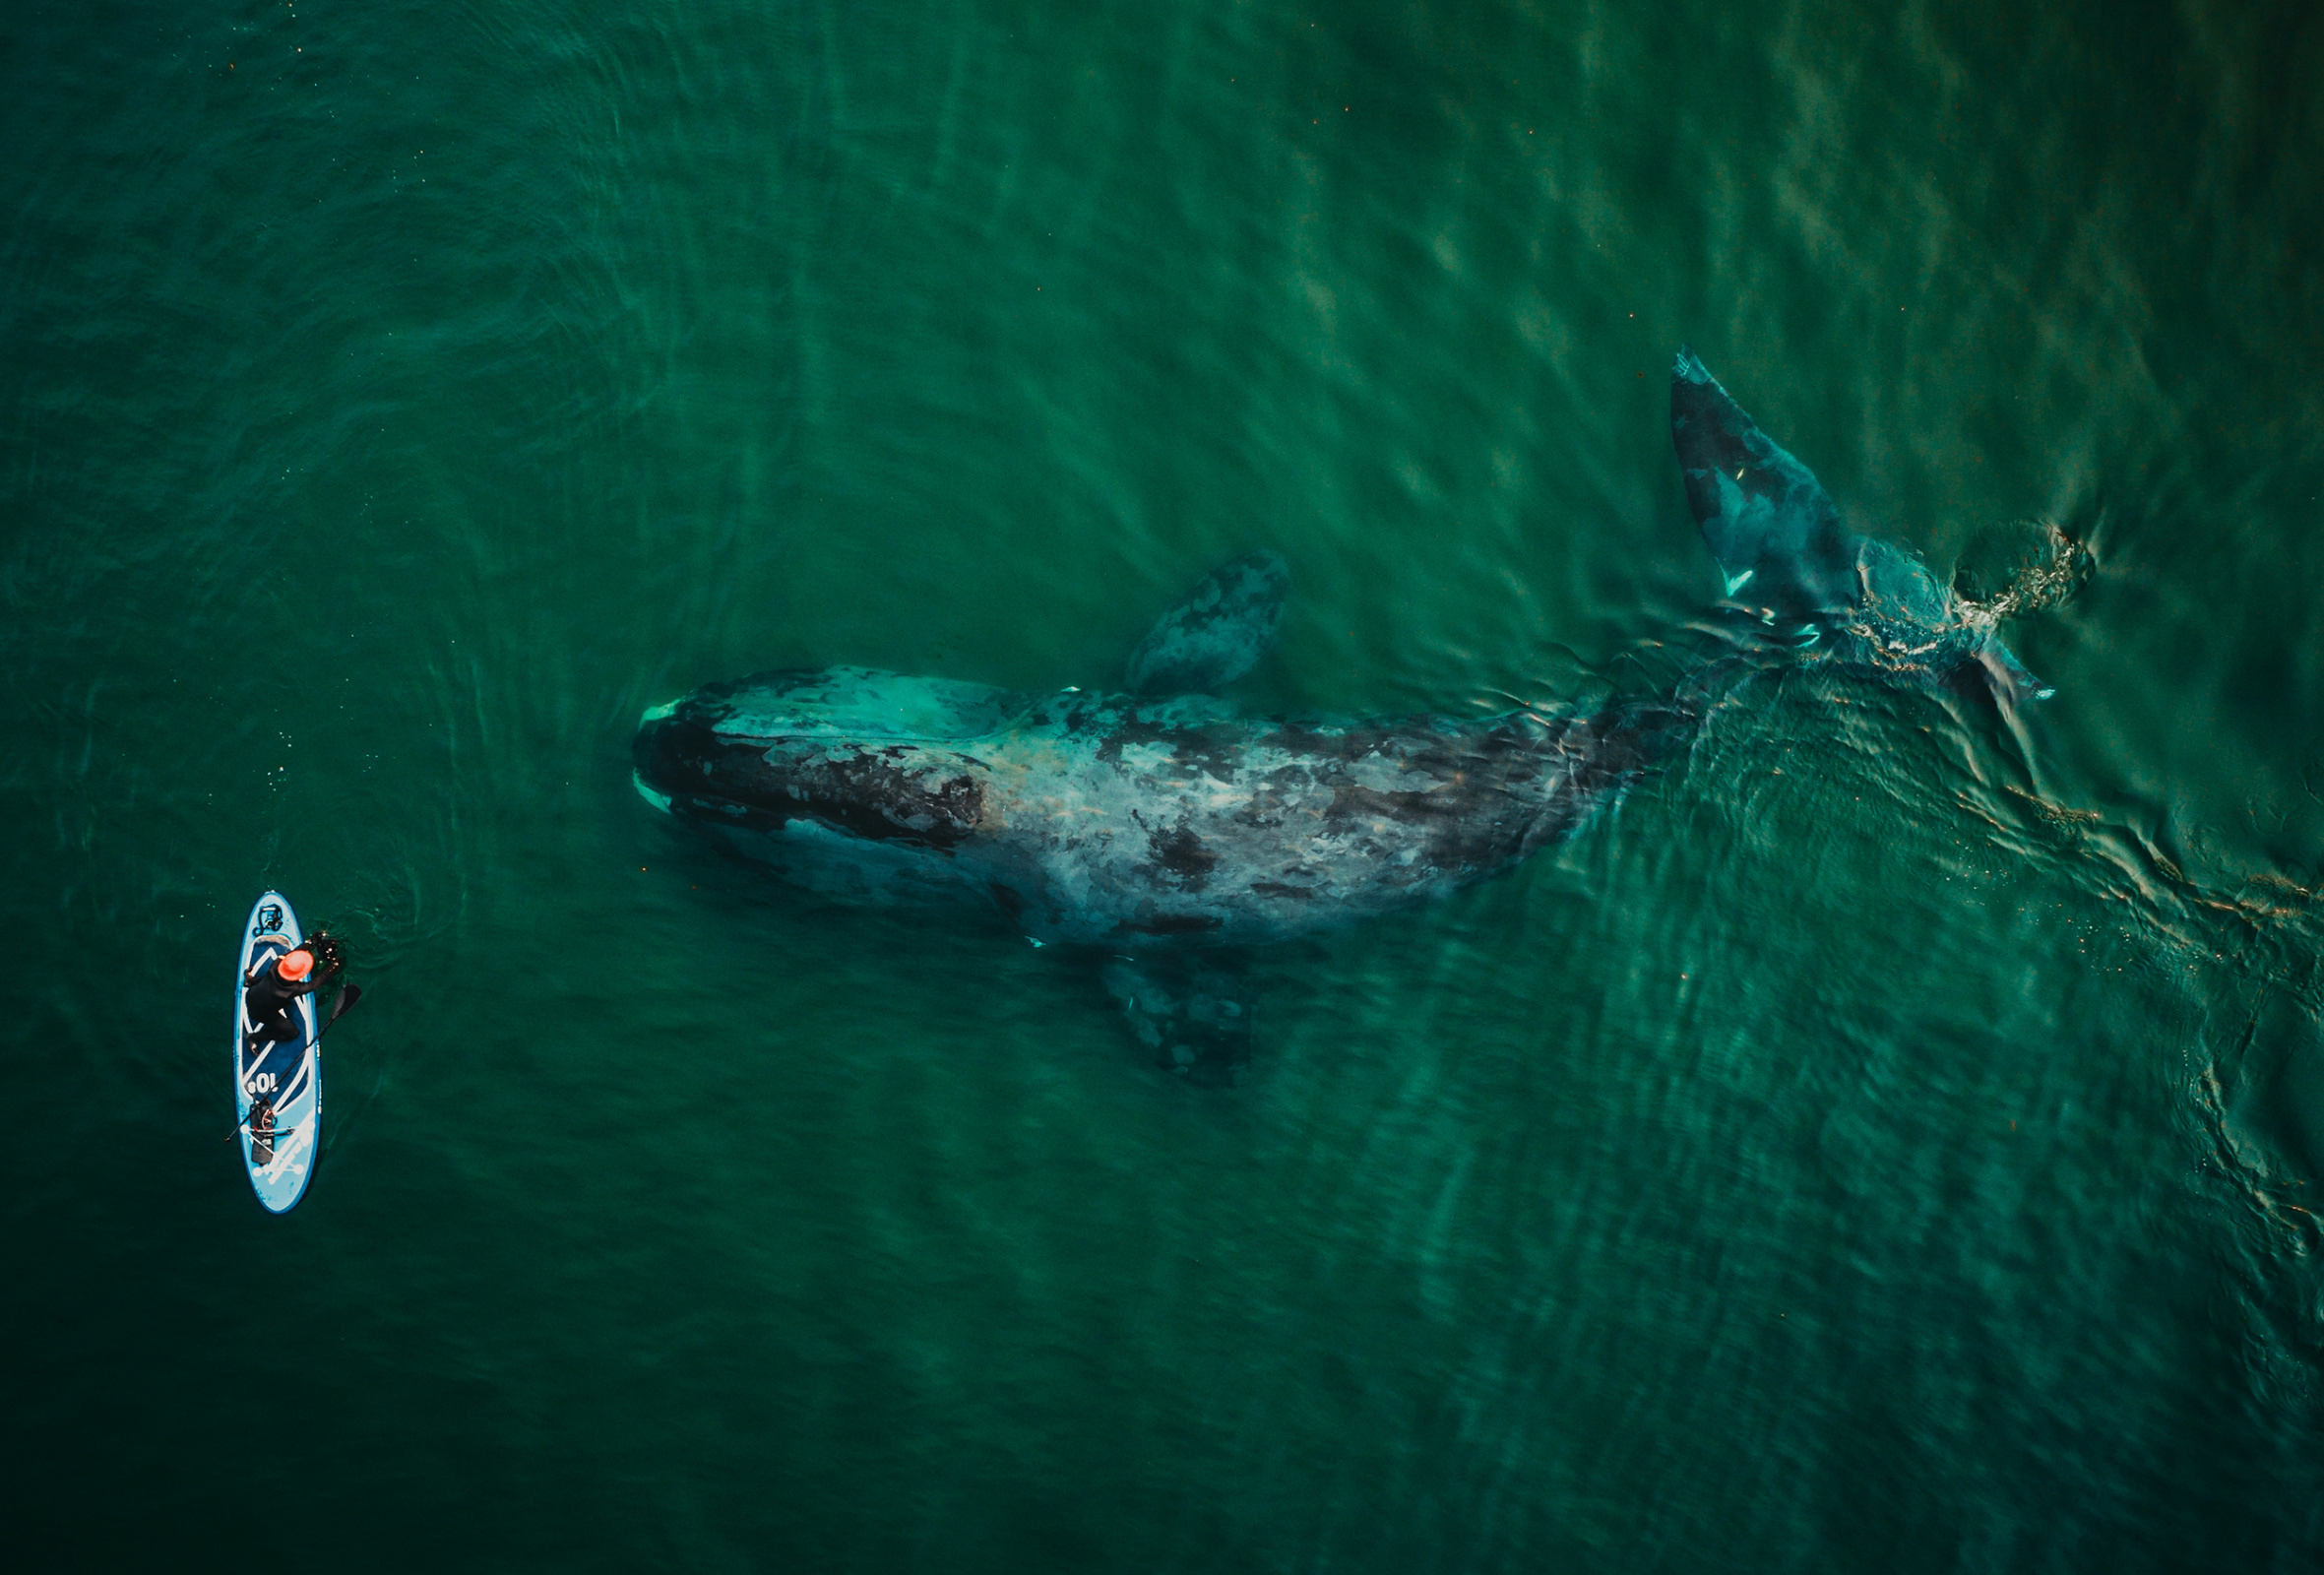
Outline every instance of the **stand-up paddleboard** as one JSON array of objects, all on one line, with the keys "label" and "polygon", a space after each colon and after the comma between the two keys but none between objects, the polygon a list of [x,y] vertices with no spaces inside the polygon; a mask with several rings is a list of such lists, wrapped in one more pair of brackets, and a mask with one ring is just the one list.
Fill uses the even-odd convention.
[{"label": "stand-up paddleboard", "polygon": [[320,1138],[321,1069],[315,997],[311,992],[294,999],[290,1018],[301,1027],[297,1040],[253,1044],[252,1024],[245,1005],[246,982],[255,967],[270,966],[306,938],[287,900],[272,890],[257,900],[245,928],[234,985],[234,1064],[240,1144],[251,1183],[262,1204],[272,1213],[284,1213],[300,1201],[312,1172]]}]

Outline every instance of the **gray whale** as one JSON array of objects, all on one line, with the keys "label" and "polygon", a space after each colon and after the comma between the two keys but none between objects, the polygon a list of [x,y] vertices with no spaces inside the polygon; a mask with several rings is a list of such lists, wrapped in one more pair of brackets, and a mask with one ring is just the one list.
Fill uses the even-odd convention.
[{"label": "gray whale", "polygon": [[772,672],[706,687],[646,717],[634,746],[638,786],[651,801],[807,887],[867,900],[989,902],[1031,939],[1137,950],[1163,943],[1267,944],[1445,894],[1507,869],[1537,849],[1569,836],[1687,737],[1692,719],[1669,706],[1641,702],[1586,714],[1569,709],[1518,711],[1470,723],[1431,717],[1387,720],[1249,719],[1208,696],[1155,702],[1123,694],[1016,694],[973,684],[843,666],[808,672]]},{"label": "gray whale", "polygon": [[1689,507],[1758,643],[1742,658],[1705,663],[1670,698],[1520,709],[1480,719],[1247,717],[1218,693],[1256,664],[1276,635],[1288,579],[1281,557],[1259,552],[1223,566],[1162,616],[1132,654],[1117,690],[1031,692],[849,666],[765,672],[706,687],[646,713],[632,746],[636,787],[651,803],[794,883],[853,901],[971,904],[1002,916],[1030,940],[1105,956],[1104,981],[1162,1063],[1197,1076],[1231,1074],[1248,1054],[1250,1012],[1235,959],[1238,953],[1438,897],[1508,870],[1539,849],[1572,837],[1694,738],[1717,672],[1762,665],[1804,651],[1861,678],[1900,687],[1951,687],[1974,673],[2001,700],[2048,695],[1997,639],[1992,619],[1959,600],[1909,550],[1850,531],[1813,473],[1760,431],[1690,351],[1680,350],[1671,374],[1671,431]]},{"label": "gray whale", "polygon": [[[1279,558],[1261,553],[1219,570],[1167,613],[1134,655],[1124,692],[1027,692],[852,666],[767,672],[708,686],[645,714],[632,747],[636,786],[649,801],[791,882],[854,901],[974,904],[994,911],[1035,943],[1099,948],[1121,960],[1106,976],[1144,1038],[1183,1069],[1246,1054],[1247,1012],[1230,998],[1228,950],[1280,941],[1445,895],[1507,870],[1539,849],[1570,837],[1692,738],[1697,716],[1677,702],[1628,701],[1600,708],[1535,707],[1478,719],[1251,717],[1211,693],[1249,668],[1276,631],[1286,581]],[[1208,950],[1202,961],[1162,961],[1189,948]]]},{"label": "gray whale", "polygon": [[1765,435],[1688,348],[1678,350],[1670,381],[1670,427],[1690,510],[1724,574],[1727,598],[1756,614],[1765,625],[1857,677],[1894,688],[1962,688],[1966,679],[2000,701],[2041,700],[2052,695],[1999,640],[1992,618],[1961,601],[1916,554],[1893,543],[1849,531],[1829,494],[1805,465]]}]

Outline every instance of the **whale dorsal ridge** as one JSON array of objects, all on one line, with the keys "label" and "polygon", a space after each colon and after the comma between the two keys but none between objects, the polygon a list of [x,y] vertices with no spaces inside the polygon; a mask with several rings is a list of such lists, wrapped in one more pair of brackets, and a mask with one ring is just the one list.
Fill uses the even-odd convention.
[{"label": "whale dorsal ridge", "polygon": [[1130,655],[1125,685],[1134,694],[1154,696],[1215,692],[1251,670],[1276,639],[1288,583],[1288,565],[1280,554],[1262,550],[1236,559],[1210,573],[1159,619]]}]

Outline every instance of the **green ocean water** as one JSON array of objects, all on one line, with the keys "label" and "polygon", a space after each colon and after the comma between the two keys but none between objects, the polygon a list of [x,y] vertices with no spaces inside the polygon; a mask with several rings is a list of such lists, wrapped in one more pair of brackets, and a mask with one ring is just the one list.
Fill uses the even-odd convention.
[{"label": "green ocean water", "polygon": [[[0,790],[8,980],[0,1520],[8,1566],[959,1571],[2310,1570],[2324,1559],[2324,18],[2307,7],[1404,4],[957,5],[44,5],[0,20]],[[1851,518],[1984,584],[2048,524],[2088,546],[2088,581],[2006,632],[2057,696],[2020,714],[1793,670],[1739,690],[1689,757],[1573,844],[1449,902],[1263,956],[1256,1057],[1240,1087],[1197,1090],[1153,1067],[1089,971],[993,927],[802,897],[694,843],[632,792],[627,742],[642,708],[750,669],[847,662],[1030,688],[1107,683],[1146,625],[1208,567],[1272,546],[1294,576],[1281,649],[1237,693],[1253,709],[1470,715],[1631,685],[1700,632],[1721,593],[1669,451],[1665,374],[1687,342]],[[230,1148],[229,974],[248,903],[270,885],[346,936],[366,1001],[328,1040],[326,1151],[306,1201],[267,1218]]]}]

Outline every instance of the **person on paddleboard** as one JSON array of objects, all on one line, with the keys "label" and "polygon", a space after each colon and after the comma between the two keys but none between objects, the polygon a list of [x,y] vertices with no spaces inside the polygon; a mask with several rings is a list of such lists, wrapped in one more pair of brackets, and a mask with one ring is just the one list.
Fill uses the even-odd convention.
[{"label": "person on paddleboard", "polygon": [[314,953],[303,945],[272,961],[257,964],[245,980],[245,1017],[251,1026],[250,1040],[252,1049],[267,1043],[300,1040],[303,1032],[291,1010],[296,997],[312,993],[321,982],[314,970]]},{"label": "person on paddleboard", "polygon": [[[302,945],[274,959],[256,964],[244,979],[244,1019],[247,1026],[245,1056],[261,1060],[272,1043],[300,1040],[304,1034],[291,1008],[297,997],[314,992],[321,980],[315,970],[315,955],[311,945]],[[263,1166],[274,1159],[276,1115],[272,1086],[257,1094],[247,1119],[254,1162]]]}]

